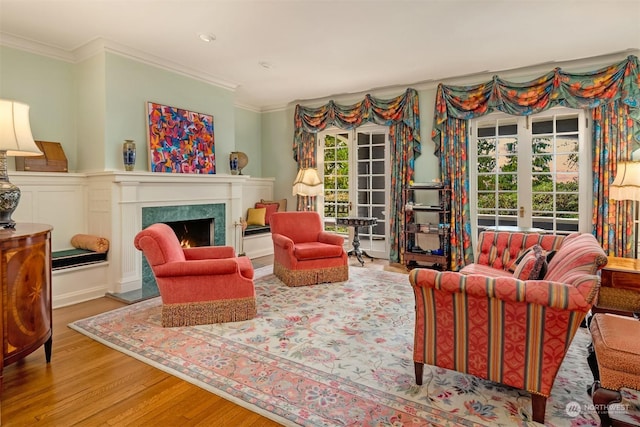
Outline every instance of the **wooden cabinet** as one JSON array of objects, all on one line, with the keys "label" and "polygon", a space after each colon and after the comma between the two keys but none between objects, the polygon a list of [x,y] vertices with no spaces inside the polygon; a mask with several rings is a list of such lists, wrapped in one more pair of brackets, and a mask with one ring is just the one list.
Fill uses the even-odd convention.
[{"label": "wooden cabinet", "polygon": [[2,372],[4,367],[28,355],[44,344],[46,362],[50,362],[52,341],[51,270],[51,225],[18,223],[14,229],[0,229],[0,266],[2,282],[0,329],[2,336],[2,344],[0,362],[0,388],[2,383]]},{"label": "wooden cabinet", "polygon": [[[413,213],[412,218],[405,226],[406,242],[404,261],[408,268],[426,264],[431,267],[443,270],[449,269],[450,263],[450,211],[449,207],[450,195],[450,189],[440,184],[415,184],[406,189],[405,199],[407,203],[405,208]],[[428,247],[419,240],[427,241],[430,234],[434,239],[432,244]]]}]

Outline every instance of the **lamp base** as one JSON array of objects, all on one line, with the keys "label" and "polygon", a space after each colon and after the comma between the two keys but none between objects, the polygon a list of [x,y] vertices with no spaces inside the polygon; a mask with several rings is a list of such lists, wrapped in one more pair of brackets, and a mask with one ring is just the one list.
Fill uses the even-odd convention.
[{"label": "lamp base", "polygon": [[17,207],[20,199],[20,189],[16,186],[7,180],[0,180],[0,228],[15,228],[15,221],[11,220],[11,216]]}]

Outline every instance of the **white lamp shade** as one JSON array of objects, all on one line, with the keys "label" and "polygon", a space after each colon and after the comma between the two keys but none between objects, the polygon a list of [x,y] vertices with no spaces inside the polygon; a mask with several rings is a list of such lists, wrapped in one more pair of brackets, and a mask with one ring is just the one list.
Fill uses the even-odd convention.
[{"label": "white lamp shade", "polygon": [[617,200],[627,200],[640,201],[640,162],[622,162],[618,164],[618,171],[616,176],[610,187],[610,199]]},{"label": "white lamp shade", "polygon": [[29,119],[29,106],[23,103],[7,100],[0,100],[0,150],[6,151],[7,156],[33,156],[42,154],[35,143],[31,131]]},{"label": "white lamp shade", "polygon": [[313,168],[303,168],[299,170],[293,185],[293,195],[310,196],[319,196],[323,191],[323,183],[320,179],[317,170]]}]

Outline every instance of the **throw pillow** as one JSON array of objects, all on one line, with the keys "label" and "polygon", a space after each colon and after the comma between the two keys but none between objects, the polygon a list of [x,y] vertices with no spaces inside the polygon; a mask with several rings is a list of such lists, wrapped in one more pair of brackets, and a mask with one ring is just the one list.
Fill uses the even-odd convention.
[{"label": "throw pillow", "polygon": [[546,273],[547,269],[547,255],[539,245],[534,245],[532,248],[535,258],[535,262],[529,276],[529,280],[536,280],[543,279]]},{"label": "throw pillow", "polygon": [[266,209],[265,218],[265,225],[269,225],[270,223],[270,218],[273,213],[277,212],[278,208],[278,204],[272,203],[268,204],[260,203],[256,203],[254,208],[264,208]]},{"label": "throw pillow", "polygon": [[520,253],[514,262],[509,266],[508,270],[514,273],[516,269],[526,254],[530,252],[533,248],[531,247],[520,252]]},{"label": "throw pillow", "polygon": [[283,199],[277,200],[268,200],[262,199],[261,198],[260,203],[267,204],[278,204],[278,212],[283,212],[287,210],[287,200],[288,199],[284,198]]},{"label": "throw pillow", "polygon": [[534,267],[536,263],[536,258],[535,254],[533,250],[526,252],[519,263],[517,265],[514,271],[513,276],[520,280],[528,280]]},{"label": "throw pillow", "polygon": [[247,225],[257,225],[264,226],[265,224],[266,208],[249,208],[247,212]]}]

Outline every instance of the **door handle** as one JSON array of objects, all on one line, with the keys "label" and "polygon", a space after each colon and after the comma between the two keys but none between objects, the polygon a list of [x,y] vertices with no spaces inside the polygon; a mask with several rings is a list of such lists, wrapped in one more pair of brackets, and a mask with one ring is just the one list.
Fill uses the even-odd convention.
[{"label": "door handle", "polygon": [[520,218],[524,218],[524,216],[525,210],[523,206],[522,205],[519,209],[519,214]]}]

